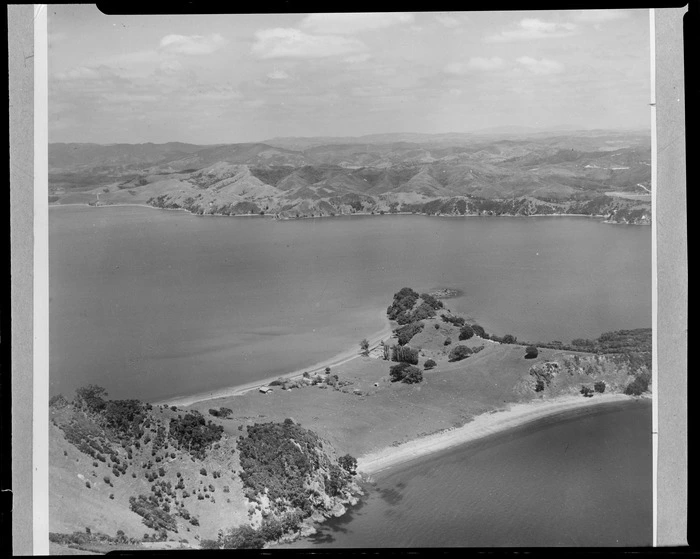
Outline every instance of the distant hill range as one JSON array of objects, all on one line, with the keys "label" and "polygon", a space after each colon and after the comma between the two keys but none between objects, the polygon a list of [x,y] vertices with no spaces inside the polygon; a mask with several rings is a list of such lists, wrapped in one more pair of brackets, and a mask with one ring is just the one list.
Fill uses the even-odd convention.
[{"label": "distant hill range", "polygon": [[260,143],[222,144],[205,146],[180,143],[152,144],[49,144],[49,176],[50,202],[56,204],[80,203],[93,205],[142,204],[167,208],[181,208],[197,214],[267,214],[284,218],[366,213],[422,213],[448,215],[490,215],[581,214],[603,216],[614,222],[648,223],[650,219],[651,159],[650,134],[642,131],[568,130],[541,131],[509,126],[470,133],[431,134],[401,133],[348,137],[276,138]]}]

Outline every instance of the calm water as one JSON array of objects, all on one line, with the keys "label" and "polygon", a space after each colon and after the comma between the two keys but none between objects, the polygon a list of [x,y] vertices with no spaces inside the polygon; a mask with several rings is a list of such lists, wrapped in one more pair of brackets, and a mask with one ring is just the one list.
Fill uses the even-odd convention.
[{"label": "calm water", "polygon": [[572,412],[552,417],[449,451],[420,460],[377,479],[363,502],[341,517],[327,521],[313,537],[296,542],[289,547],[459,547],[620,546],[649,546],[652,540],[652,478],[651,401],[632,401]]},{"label": "calm water", "polygon": [[266,218],[205,218],[182,213],[134,207],[92,208],[68,207],[50,209],[50,392],[71,395],[74,389],[91,381],[107,388],[111,397],[134,397],[153,400],[225,387],[302,368],[337,354],[383,328],[385,311],[394,292],[406,285],[422,291],[442,286],[462,289],[465,295],[447,302],[450,308],[473,317],[489,331],[531,341],[570,340],[577,337],[592,337],[613,329],[651,326],[651,228],[603,224],[588,218],[431,218],[423,216],[371,216],[277,222]]}]

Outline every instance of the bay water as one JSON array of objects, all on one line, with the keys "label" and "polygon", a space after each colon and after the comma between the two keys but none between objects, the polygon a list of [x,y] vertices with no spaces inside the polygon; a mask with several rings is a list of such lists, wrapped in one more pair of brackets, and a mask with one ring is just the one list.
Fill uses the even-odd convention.
[{"label": "bay water", "polygon": [[75,388],[91,382],[105,387],[112,398],[136,398],[153,401],[241,384],[308,367],[358,345],[361,339],[385,329],[385,312],[394,292],[407,285],[421,292],[443,287],[460,289],[462,296],[444,301],[450,309],[473,318],[490,332],[533,342],[595,337],[613,329],[651,327],[651,228],[614,225],[583,217],[502,218],[490,217],[442,218],[412,215],[359,216],[283,221],[260,217],[201,217],[182,212],[128,206],[95,208],[69,206],[51,208],[49,213],[50,361],[50,393],[72,397]]},{"label": "bay water", "polygon": [[316,534],[285,546],[295,548],[329,548],[514,547],[644,547],[652,544],[652,477],[651,400],[604,404],[561,413],[467,444],[422,458],[379,475],[366,488],[366,497],[344,515],[320,525]]}]

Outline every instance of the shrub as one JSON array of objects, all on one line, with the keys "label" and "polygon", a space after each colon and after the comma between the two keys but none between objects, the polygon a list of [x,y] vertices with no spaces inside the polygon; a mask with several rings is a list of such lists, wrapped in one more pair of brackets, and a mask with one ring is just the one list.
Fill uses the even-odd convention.
[{"label": "shrub", "polygon": [[89,480],[85,482],[85,486],[88,488],[91,488],[91,484]]},{"label": "shrub", "polygon": [[169,431],[170,437],[176,441],[180,448],[186,448],[191,455],[201,459],[205,457],[207,449],[214,443],[218,442],[221,438],[223,431],[223,427],[215,424],[210,421],[207,422],[200,413],[194,411],[186,414],[182,417],[174,418],[170,419],[170,427]]},{"label": "shrub", "polygon": [[637,396],[642,394],[648,390],[651,380],[651,376],[647,371],[635,377],[635,379],[630,383],[626,386],[624,393],[628,395],[635,395]]},{"label": "shrub", "polygon": [[545,387],[545,383],[542,379],[538,379],[536,382],[535,388],[535,392],[539,392],[544,391]]},{"label": "shrub", "polygon": [[443,345],[446,346],[447,346],[451,344],[452,342],[451,338],[448,337],[444,340]]},{"label": "shrub", "polygon": [[331,370],[331,369],[329,366],[325,368],[325,372],[326,374],[330,374]]},{"label": "shrub", "polygon": [[473,355],[483,350],[485,346],[484,345],[480,345],[472,348]]},{"label": "shrub", "polygon": [[106,474],[103,478],[104,482],[109,485],[111,485],[111,478],[107,475]]},{"label": "shrub", "polygon": [[509,334],[506,334],[502,339],[502,343],[509,344],[514,344],[518,341],[516,337]]},{"label": "shrub", "polygon": [[392,361],[403,363],[417,364],[419,356],[419,351],[408,346],[394,345],[392,348]]},{"label": "shrub", "polygon": [[434,327],[436,330],[440,328],[440,327],[439,323],[435,323],[434,326]]},{"label": "shrub", "polygon": [[459,317],[450,315],[442,314],[441,318],[444,322],[449,323],[455,326],[461,327],[465,324],[465,320],[463,317]]},{"label": "shrub", "polygon": [[342,468],[351,473],[355,473],[357,465],[357,460],[352,456],[350,454],[346,454],[338,459],[338,463]]},{"label": "shrub", "polygon": [[471,326],[465,324],[465,325],[461,327],[459,335],[459,339],[460,341],[467,340],[473,337],[474,335],[474,331]]},{"label": "shrub", "polygon": [[390,378],[392,382],[396,382],[400,381],[406,383],[418,383],[422,381],[422,372],[418,368],[408,364],[408,363],[403,362],[390,367]]},{"label": "shrub", "polygon": [[450,352],[448,357],[450,362],[460,361],[470,356],[473,352],[469,347],[462,345],[456,345]]},{"label": "shrub", "polygon": [[528,346],[527,345],[525,358],[528,359],[532,359],[537,357],[538,355],[538,351],[537,347],[533,346]]},{"label": "shrub", "polygon": [[112,493],[110,493],[109,498],[112,500],[114,500],[114,494]]},{"label": "shrub", "polygon": [[595,392],[602,393],[606,392],[605,391],[606,385],[604,381],[599,381],[594,383],[594,388]]},{"label": "shrub", "polygon": [[424,368],[427,370],[434,368],[437,364],[436,363],[433,359],[427,359],[424,364]]},{"label": "shrub", "polygon": [[592,397],[593,393],[593,389],[590,389],[592,388],[586,386],[582,386],[580,392],[584,397]]},{"label": "shrub", "polygon": [[473,324],[471,327],[475,335],[484,338],[486,333],[483,327],[477,324]]},{"label": "shrub", "polygon": [[203,476],[207,476],[207,472],[206,468],[202,467],[200,470],[200,474]]}]

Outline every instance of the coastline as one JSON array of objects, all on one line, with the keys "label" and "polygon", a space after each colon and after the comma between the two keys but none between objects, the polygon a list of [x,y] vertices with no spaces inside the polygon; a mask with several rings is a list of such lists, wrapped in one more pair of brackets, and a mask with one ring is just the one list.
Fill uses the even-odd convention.
[{"label": "coastline", "polygon": [[581,408],[614,402],[631,401],[633,397],[617,393],[612,394],[597,394],[592,398],[571,395],[558,397],[547,401],[535,401],[511,404],[506,410],[496,410],[478,415],[470,422],[460,427],[437,433],[409,441],[397,447],[388,447],[358,457],[357,473],[369,476],[425,456],[515,428],[548,416]]},{"label": "coastline", "polygon": [[[180,406],[185,407],[201,402],[211,400],[242,395],[248,392],[256,390],[272,381],[279,379],[294,380],[302,377],[305,371],[311,374],[322,373],[327,366],[332,368],[349,362],[362,356],[358,349],[349,349],[325,360],[291,372],[262,379],[243,384],[230,386],[212,391],[163,399],[152,403],[154,405]],[[368,338],[370,352],[378,347],[382,341],[389,339],[393,334],[388,320],[384,314],[385,327]]]},{"label": "coastline", "polygon": [[416,215],[443,218],[483,218],[494,217],[517,218],[540,217],[582,217],[601,220],[601,223],[620,225],[649,225],[645,223],[633,223],[610,221],[608,215],[590,214],[572,214],[562,213],[518,215],[510,214],[490,215],[468,214],[461,215],[447,214],[431,214],[419,212],[391,212],[380,213],[357,212],[348,214],[326,215],[294,217],[278,217],[275,213],[255,214],[236,214],[232,215],[218,214],[199,214],[193,213],[184,208],[164,208],[143,204],[131,204],[127,203],[92,205],[85,203],[70,203],[66,204],[49,204],[48,207],[71,207],[80,206],[94,208],[119,207],[140,207],[158,210],[177,211],[185,212],[198,217],[269,217],[281,221],[287,221],[307,219],[333,218],[342,217],[365,216]]}]

